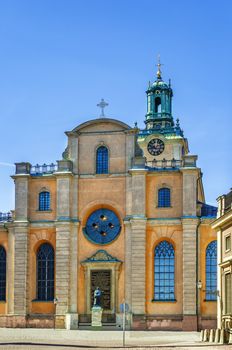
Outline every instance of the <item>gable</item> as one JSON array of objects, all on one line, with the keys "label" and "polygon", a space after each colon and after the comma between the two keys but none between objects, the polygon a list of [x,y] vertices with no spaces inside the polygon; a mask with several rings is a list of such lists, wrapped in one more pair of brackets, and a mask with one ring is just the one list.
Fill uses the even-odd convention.
[{"label": "gable", "polygon": [[[105,118],[99,118],[97,119],[93,119],[79,125],[72,130],[71,133],[86,133],[103,132],[108,131],[106,132],[113,131],[123,131],[131,129],[132,128],[128,125],[120,121],[115,119]],[[67,135],[71,134],[69,133],[71,132],[66,132]]]}]

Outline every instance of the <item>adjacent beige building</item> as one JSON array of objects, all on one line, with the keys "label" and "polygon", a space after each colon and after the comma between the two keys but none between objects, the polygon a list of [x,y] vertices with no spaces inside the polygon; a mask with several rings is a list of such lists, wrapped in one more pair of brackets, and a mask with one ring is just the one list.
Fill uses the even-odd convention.
[{"label": "adjacent beige building", "polygon": [[212,224],[212,228],[217,231],[218,243],[218,328],[230,329],[232,333],[232,189],[228,194],[220,196],[218,199],[218,211],[217,218]]}]

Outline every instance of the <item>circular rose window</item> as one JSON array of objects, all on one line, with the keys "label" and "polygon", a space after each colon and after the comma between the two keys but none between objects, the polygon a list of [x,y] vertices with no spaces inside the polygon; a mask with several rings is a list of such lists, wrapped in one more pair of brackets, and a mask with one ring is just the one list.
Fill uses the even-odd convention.
[{"label": "circular rose window", "polygon": [[106,244],[112,242],[120,234],[121,228],[119,219],[116,214],[112,211],[104,208],[105,209],[99,209],[95,211],[88,217],[86,225],[84,231],[88,239],[98,244]]}]

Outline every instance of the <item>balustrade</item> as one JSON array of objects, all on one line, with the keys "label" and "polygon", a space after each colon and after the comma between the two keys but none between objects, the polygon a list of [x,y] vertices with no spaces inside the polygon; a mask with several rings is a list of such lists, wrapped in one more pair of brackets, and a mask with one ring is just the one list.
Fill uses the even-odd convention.
[{"label": "balustrade", "polygon": [[146,164],[149,168],[158,169],[174,168],[178,168],[183,166],[183,162],[182,160],[178,160],[174,159],[168,160],[164,158],[165,159],[159,160],[154,159],[153,161],[147,161]]},{"label": "balustrade", "polygon": [[1,212],[0,213],[0,222],[8,222],[12,221],[12,213],[10,212],[5,213]]},{"label": "balustrade", "polygon": [[51,174],[57,171],[57,164],[52,163],[50,164],[45,164],[45,163],[42,165],[36,164],[36,165],[31,167],[30,172],[31,175],[36,175]]}]

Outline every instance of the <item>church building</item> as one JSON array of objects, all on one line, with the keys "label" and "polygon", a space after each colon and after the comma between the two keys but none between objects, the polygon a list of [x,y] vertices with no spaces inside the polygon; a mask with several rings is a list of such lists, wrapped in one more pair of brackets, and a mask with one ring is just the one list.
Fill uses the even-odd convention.
[{"label": "church building", "polygon": [[104,117],[104,99],[99,105],[103,112],[100,118],[87,121],[66,132],[67,144],[61,159],[56,164],[32,166],[29,162],[16,163],[16,171],[12,177],[15,184],[15,208],[12,215],[0,214],[0,327],[23,327],[84,329],[90,325],[94,291],[98,286],[102,292],[101,303],[103,310],[103,325],[118,328],[122,325],[121,304],[126,303],[127,329],[168,330],[198,330],[206,328],[216,328],[217,292],[217,236],[210,226],[216,215],[216,208],[205,203],[201,169],[197,165],[197,156],[189,153],[188,142],[179,123],[172,115],[172,86],[163,81],[159,63],[156,80],[147,87],[147,109],[144,129],[128,125],[123,121]]}]

